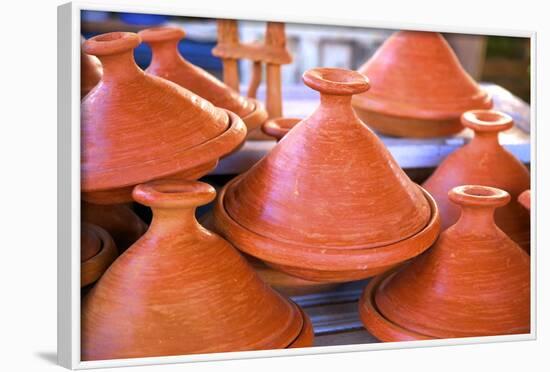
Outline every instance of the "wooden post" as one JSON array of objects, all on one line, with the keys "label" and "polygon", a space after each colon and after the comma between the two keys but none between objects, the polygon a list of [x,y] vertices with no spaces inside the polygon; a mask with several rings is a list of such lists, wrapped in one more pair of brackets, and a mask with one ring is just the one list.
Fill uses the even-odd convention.
[{"label": "wooden post", "polygon": [[[235,45],[239,43],[237,24],[236,20],[223,20],[221,19],[217,21],[218,45],[229,45],[233,44]],[[239,81],[238,60],[231,58],[222,58],[223,68],[223,77],[224,83],[238,92],[239,92]]]},{"label": "wooden post", "polygon": [[[266,108],[270,118],[282,116],[283,109],[282,106],[281,69],[279,64],[268,63],[266,69],[267,90],[266,95]],[[267,22],[265,41],[266,45],[283,49],[286,47],[286,36],[284,23],[274,22]]]},{"label": "wooden post", "polygon": [[257,94],[257,91],[262,79],[262,62],[260,61],[254,61],[253,63],[253,67],[251,79],[248,90],[247,96],[251,98],[256,98]]}]

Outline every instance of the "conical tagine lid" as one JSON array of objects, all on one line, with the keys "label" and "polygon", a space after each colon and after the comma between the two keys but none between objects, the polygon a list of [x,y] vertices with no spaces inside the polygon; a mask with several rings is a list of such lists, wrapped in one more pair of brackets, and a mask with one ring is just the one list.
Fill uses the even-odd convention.
[{"label": "conical tagine lid", "polygon": [[510,237],[528,252],[530,244],[530,222],[529,213],[518,203],[517,199],[521,192],[530,187],[530,176],[528,168],[511,153],[499,144],[499,133],[513,127],[513,120],[509,115],[493,110],[472,110],[464,113],[461,118],[463,125],[471,129],[475,132],[474,138],[467,144],[449,155],[437,168],[429,178],[424,182],[423,187],[436,199],[441,214],[442,228],[447,228],[456,222],[460,214],[460,208],[449,200],[447,196],[449,190],[456,186],[467,184],[473,184],[494,187],[505,190],[511,195],[512,201],[505,206],[496,210],[495,219],[498,226]]},{"label": "conical tagine lid", "polygon": [[[360,112],[366,111],[380,115],[402,118],[424,120],[444,120],[455,119],[451,131],[461,130],[458,118],[465,110],[490,108],[492,103],[490,98],[467,73],[462,67],[458,59],[448,44],[439,33],[411,31],[399,31],[392,35],[379,49],[358,71],[368,76],[372,84],[372,89],[353,98],[354,107]],[[388,125],[387,129],[382,118],[376,116],[366,123],[384,132],[400,130]],[[444,133],[446,129],[442,128],[416,127],[425,130]],[[413,120],[410,125],[416,125]]]},{"label": "conical tagine lid", "polygon": [[243,119],[249,131],[257,127],[267,119],[267,113],[260,102],[254,99],[242,97],[238,93],[206,71],[184,59],[178,51],[178,43],[185,35],[184,30],[176,27],[165,27],[146,28],[138,33],[144,42],[150,45],[152,50],[152,61],[146,72],[172,81],[209,101],[216,106],[232,111]]},{"label": "conical tagine lid", "polygon": [[103,79],[83,100],[81,110],[82,120],[82,188],[85,192],[106,190],[134,185],[138,183],[182,172],[205,163],[211,162],[228,153],[241,143],[246,133],[246,128],[237,116],[225,110],[217,108],[207,101],[172,82],[144,73],[135,63],[132,50],[140,44],[140,37],[136,34],[124,32],[115,32],[97,36],[86,41],[83,46],[84,52],[99,57],[103,67]]},{"label": "conical tagine lid", "polygon": [[[317,68],[306,72],[303,77],[305,84],[321,93],[321,103],[315,112],[294,127],[269,154],[243,175],[227,185],[223,194],[223,211],[229,219],[248,231],[270,240],[302,247],[294,251],[306,251],[310,248],[321,250],[331,249],[344,254],[357,250],[386,247],[411,238],[435,221],[434,207],[419,186],[411,182],[376,135],[358,119],[351,107],[351,95],[366,91],[369,87],[368,79],[359,73],[343,69]],[[216,226],[227,232],[227,225],[216,218]],[[254,256],[259,253],[246,251]],[[246,249],[234,242],[239,248]]]},{"label": "conical tagine lid", "polygon": [[503,206],[510,201],[510,195],[503,190],[482,186],[458,186],[449,192],[450,199],[462,207],[462,214],[457,223],[442,233],[437,242],[433,247],[407,265],[393,273],[381,275],[369,284],[360,303],[360,313],[366,327],[373,335],[384,341],[436,338],[448,338],[530,333],[530,281],[529,256],[495,225],[493,217],[495,208]]},{"label": "conical tagine lid", "polygon": [[118,258],[82,302],[82,359],[90,360],[142,357],[281,348],[312,345],[313,338],[311,325],[298,306],[282,297],[259,278],[243,257],[226,241],[202,227],[195,218],[196,207],[213,201],[216,191],[207,184],[198,182],[161,180],[135,186],[133,194],[136,201],[152,208],[153,220],[147,233]]}]

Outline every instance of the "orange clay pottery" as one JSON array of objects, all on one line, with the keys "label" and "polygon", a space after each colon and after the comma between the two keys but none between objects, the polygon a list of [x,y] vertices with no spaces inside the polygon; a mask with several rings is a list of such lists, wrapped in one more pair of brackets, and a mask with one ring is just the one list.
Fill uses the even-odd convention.
[{"label": "orange clay pottery", "polygon": [[107,231],[100,227],[95,225],[83,222],[81,226],[81,288],[96,282],[118,256],[118,252],[115,243]]},{"label": "orange clay pottery", "polygon": [[96,36],[84,42],[84,52],[99,57],[103,67],[102,81],[83,99],[81,107],[82,142],[81,171],[81,183],[84,199],[95,204],[112,204],[132,201],[131,192],[134,185],[151,180],[169,177],[173,179],[197,179],[215,167],[219,158],[239,146],[246,135],[246,127],[240,118],[230,111],[217,108],[207,101],[174,83],[146,73],[137,66],[133,57],[133,49],[139,45],[141,40],[137,34],[126,32],[115,32]]},{"label": "orange clay pottery", "polygon": [[262,126],[262,131],[266,134],[273,137],[278,141],[282,139],[291,129],[299,123],[302,119],[297,118],[293,118],[277,117],[279,118],[268,119]]},{"label": "orange clay pottery", "polygon": [[531,203],[531,199],[530,190],[526,190],[520,194],[518,198],[518,202],[528,210],[530,210]]},{"label": "orange clay pottery", "polygon": [[530,333],[530,280],[529,257],[524,251],[496,226],[493,216],[495,209],[504,205],[510,201],[510,195],[502,190],[490,187],[469,185],[455,187],[449,193],[450,200],[461,206],[462,212],[459,221],[442,233],[434,246],[416,259],[398,269],[374,278],[366,288],[360,301],[360,316],[366,328],[378,339],[384,341],[398,341]]},{"label": "orange clay pottery", "polygon": [[240,117],[245,123],[249,132],[263,123],[267,118],[267,113],[261,103],[257,99],[243,97],[231,88],[204,70],[185,60],[178,51],[178,43],[186,35],[183,29],[175,27],[155,27],[138,32],[144,42],[150,45],[152,52],[152,61],[146,72],[172,81],[209,101],[216,106],[232,111]]},{"label": "orange clay pottery", "polygon": [[307,71],[303,77],[305,84],[321,93],[320,105],[313,114],[296,125],[268,154],[245,173],[229,182],[222,190],[214,208],[215,228],[239,249],[262,260],[272,267],[306,280],[325,282],[340,282],[370,277],[421,253],[433,243],[439,231],[439,219],[436,205],[430,195],[408,178],[376,135],[357,118],[351,106],[351,96],[365,91],[369,88],[368,78],[356,72],[335,68],[318,68]]},{"label": "orange clay pottery", "polygon": [[[311,281],[295,277],[273,268],[267,265],[262,261],[250,255],[241,252],[245,258],[262,280],[278,291],[286,296],[294,296],[310,294],[333,289],[339,284],[336,283],[324,283],[315,281]],[[214,222],[212,213],[208,212],[198,220],[207,229],[217,232]]]},{"label": "orange clay pottery", "polygon": [[85,298],[82,307],[82,360],[146,357],[311,346],[313,341],[312,327],[307,317],[298,306],[282,297],[259,278],[241,255],[226,241],[201,226],[194,217],[196,208],[212,201],[216,197],[214,188],[202,182],[161,180],[135,186],[133,194],[136,201],[152,208],[153,220],[146,234],[116,260]]},{"label": "orange clay pottery", "polygon": [[105,229],[113,238],[119,250],[124,251],[140,237],[144,234],[147,229],[147,225],[129,206],[124,204],[102,205],[82,202],[81,207],[81,212],[82,220],[99,226]]},{"label": "orange clay pottery", "polygon": [[460,116],[463,112],[472,109],[487,109],[492,107],[492,100],[463,69],[458,59],[448,44],[439,33],[411,31],[399,31],[392,35],[379,49],[358,71],[368,76],[372,84],[372,89],[353,98],[353,106],[360,118],[370,127],[383,134],[402,137],[432,137],[447,136],[461,131]]},{"label": "orange clay pottery", "polygon": [[515,241],[529,252],[530,229],[529,213],[517,201],[517,196],[530,187],[530,177],[528,169],[516,158],[498,143],[498,133],[512,127],[514,122],[511,117],[503,113],[490,110],[474,110],[465,113],[462,117],[462,124],[474,130],[475,135],[471,142],[449,155],[423,184],[424,188],[434,197],[440,210],[442,223],[444,229],[455,223],[460,215],[460,208],[448,200],[447,193],[452,187],[467,184],[475,184],[500,188],[508,192],[512,198],[512,202],[501,208],[497,209],[495,217],[497,225]]},{"label": "orange clay pottery", "polygon": [[[86,54],[81,50],[81,64],[80,68],[81,76],[81,99],[98,84],[101,79],[102,73],[102,69],[100,61],[97,57]],[[81,44],[86,40],[81,36]]]}]

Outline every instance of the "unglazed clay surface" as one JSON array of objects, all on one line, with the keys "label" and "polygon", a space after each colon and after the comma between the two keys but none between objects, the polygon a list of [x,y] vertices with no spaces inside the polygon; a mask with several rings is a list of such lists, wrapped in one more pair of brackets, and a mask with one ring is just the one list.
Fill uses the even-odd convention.
[{"label": "unglazed clay surface", "polygon": [[83,46],[83,52],[98,56],[103,66],[103,76],[101,82],[82,100],[81,111],[82,134],[81,181],[85,199],[96,202],[101,202],[85,195],[89,193],[112,193],[116,198],[100,195],[108,200],[102,204],[129,201],[131,186],[141,182],[176,175],[180,178],[197,173],[195,169],[202,169],[239,146],[246,134],[246,128],[241,119],[231,112],[217,108],[207,101],[174,83],[146,73],[135,64],[132,51],[142,41],[136,33],[115,32],[96,36],[86,41]]},{"label": "unglazed clay surface", "polygon": [[214,188],[204,183],[179,181],[156,181],[135,187],[133,195],[137,201],[152,208],[153,220],[147,233],[123,254],[109,269],[84,300],[82,307],[82,359],[87,360],[157,356],[309,346],[314,342],[311,325],[299,308],[278,294],[260,279],[242,256],[226,241],[199,225],[195,218],[195,207],[211,202],[215,196]]},{"label": "unglazed clay surface", "polygon": [[200,96],[218,107],[224,108],[233,112],[243,119],[249,131],[256,128],[267,119],[267,113],[260,102],[254,99],[248,99],[239,95],[238,93],[206,71],[190,63],[181,56],[178,50],[178,43],[186,35],[182,29],[175,27],[157,27],[144,30],[138,33],[142,38],[152,48],[152,62],[145,72],[170,80]]},{"label": "unglazed clay surface", "polygon": [[370,332],[382,341],[397,341],[432,338],[449,338],[530,333],[530,279],[529,256],[495,225],[493,216],[495,208],[501,207],[510,201],[510,195],[503,190],[482,186],[468,186],[455,187],[449,194],[450,199],[461,207],[462,212],[458,222],[443,232],[434,246],[408,264],[390,274],[384,274],[369,284],[360,302],[360,311],[364,324]]},{"label": "unglazed clay surface", "polygon": [[[321,104],[315,112],[295,126],[277,145],[273,150],[246,173],[226,185],[215,209],[216,227],[240,249],[298,277],[322,281],[348,278],[346,271],[355,278],[370,276],[364,269],[373,270],[377,265],[368,265],[355,255],[369,255],[369,250],[382,247],[389,253],[391,244],[401,244],[405,249],[407,239],[414,237],[429,226],[425,233],[431,237],[416,244],[411,257],[426,249],[435,237],[437,226],[437,214],[420,188],[410,181],[375,134],[357,118],[351,106],[351,95],[366,91],[369,86],[368,79],[359,73],[340,69],[320,68],[307,71],[304,75],[304,83],[321,93]],[[346,257],[354,262],[354,269],[332,266],[331,274],[320,268],[337,262],[343,265],[347,262]],[[396,264],[396,253],[386,264]],[[374,256],[383,254],[373,250]]]},{"label": "unglazed clay surface", "polygon": [[96,282],[118,256],[118,251],[115,243],[107,231],[96,225],[89,223],[83,222],[81,226],[81,288]]},{"label": "unglazed clay surface", "polygon": [[464,113],[462,120],[463,124],[474,130],[475,135],[471,142],[449,155],[438,167],[428,180],[424,182],[423,186],[435,199],[440,210],[442,225],[444,229],[455,223],[460,215],[460,208],[448,199],[447,194],[453,187],[465,184],[474,184],[495,187],[505,190],[511,195],[512,201],[504,207],[497,209],[495,217],[497,225],[516,242],[529,252],[530,230],[530,221],[529,214],[517,201],[519,194],[530,187],[530,175],[528,169],[507,150],[498,143],[498,133],[513,126],[512,118],[504,113],[490,110],[474,110]]},{"label": "unglazed clay surface", "polygon": [[414,31],[399,31],[392,35],[379,49],[358,71],[369,77],[373,86],[370,90],[354,97],[353,104],[358,115],[371,127],[384,134],[407,137],[429,137],[450,135],[461,131],[460,116],[464,111],[472,109],[486,109],[492,107],[492,102],[487,93],[483,91],[461,66],[458,59],[444,38],[438,33]]}]

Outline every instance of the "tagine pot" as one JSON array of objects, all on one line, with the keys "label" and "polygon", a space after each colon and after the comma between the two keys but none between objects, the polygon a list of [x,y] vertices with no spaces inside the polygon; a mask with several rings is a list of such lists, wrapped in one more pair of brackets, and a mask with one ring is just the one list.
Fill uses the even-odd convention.
[{"label": "tagine pot", "polygon": [[321,93],[320,105],[313,114],[296,125],[268,154],[245,173],[231,180],[221,191],[214,208],[214,220],[216,229],[239,249],[263,261],[271,267],[302,279],[323,282],[340,282],[365,278],[377,274],[419,254],[429,247],[436,238],[439,230],[439,219],[436,205],[430,195],[408,178],[376,135],[358,119],[351,106],[351,96],[365,91],[369,88],[368,78],[356,72],[342,69],[319,68],[307,71],[303,77],[305,84]]},{"label": "tagine pot", "polygon": [[193,181],[172,181],[164,180],[137,185],[133,193],[136,201],[152,208],[153,220],[146,234],[117,259],[85,298],[82,307],[82,360],[94,360],[145,357],[311,346],[313,341],[312,325],[300,308],[273,290],[259,278],[243,257],[226,241],[201,226],[194,217],[196,208],[215,199],[215,190],[209,185]]},{"label": "tagine pot", "polygon": [[147,225],[129,206],[124,204],[102,205],[82,202],[81,207],[81,216],[82,220],[99,226],[106,230],[113,238],[119,250],[122,252],[124,251],[144,234],[147,229]]},{"label": "tagine pot", "polygon": [[84,222],[81,224],[81,288],[94,283],[101,277],[118,255],[118,251],[115,243],[107,231],[96,225]]},{"label": "tagine pot", "polygon": [[179,52],[178,44],[185,35],[185,31],[177,27],[164,26],[151,28],[138,32],[144,42],[152,48],[152,61],[146,72],[169,80],[189,90],[210,102],[215,106],[229,110],[241,117],[247,127],[249,133],[254,129],[260,126],[267,118],[267,112],[261,103],[257,99],[243,97],[231,88],[206,71],[184,59]]},{"label": "tagine pot", "polygon": [[453,188],[449,193],[449,199],[461,207],[462,213],[458,222],[443,232],[434,246],[411,262],[391,272],[380,275],[371,281],[363,293],[359,307],[361,319],[369,332],[381,341],[396,341],[520,334],[530,332],[530,279],[529,256],[514,242],[496,226],[493,216],[495,209],[503,206],[511,200],[510,195],[505,191],[491,187],[467,185]]},{"label": "tagine pot", "polygon": [[280,117],[267,120],[262,126],[262,131],[266,134],[274,138],[279,141],[295,126],[303,119],[290,117]]},{"label": "tagine pot", "polygon": [[[81,49],[81,64],[80,68],[81,86],[81,99],[87,94],[98,84],[101,79],[102,75],[102,67],[100,62],[98,58],[94,56],[89,55],[85,53]],[[81,45],[85,40],[82,36],[81,38]]]},{"label": "tagine pot", "polygon": [[526,190],[520,194],[518,198],[518,202],[525,208],[528,210],[532,209],[531,208],[531,195],[530,190]]},{"label": "tagine pot", "polygon": [[83,43],[83,52],[99,57],[103,67],[102,81],[83,99],[81,106],[82,143],[81,170],[81,183],[84,200],[98,204],[110,204],[131,202],[131,192],[134,185],[152,180],[165,178],[176,179],[196,179],[206,174],[215,167],[219,158],[229,153],[240,145],[246,136],[246,127],[237,115],[227,110],[217,108],[207,101],[176,84],[169,81],[146,73],[139,68],[134,61],[133,50],[141,41],[137,34],[126,32],[114,32],[93,37]]},{"label": "tagine pot", "polygon": [[462,123],[475,132],[474,138],[466,145],[452,153],[442,162],[431,176],[424,182],[423,186],[435,199],[440,210],[442,225],[443,230],[456,222],[460,214],[460,207],[449,201],[447,194],[449,190],[456,186],[467,184],[474,184],[499,188],[508,192],[512,196],[512,201],[502,208],[497,209],[495,217],[497,225],[517,243],[529,252],[530,236],[530,224],[529,213],[518,203],[517,199],[520,193],[529,188],[530,184],[530,176],[528,168],[498,143],[498,133],[513,127],[513,121],[511,117],[501,112],[490,110],[474,110],[465,113],[462,117]]},{"label": "tagine pot", "polygon": [[380,133],[392,136],[421,138],[447,136],[460,132],[463,128],[460,122],[460,116],[465,111],[473,109],[488,109],[492,107],[492,100],[465,71],[450,46],[439,33],[414,31],[400,31],[393,34],[358,71],[369,77],[373,87],[368,91],[353,98],[353,106],[360,118],[370,127]]}]

